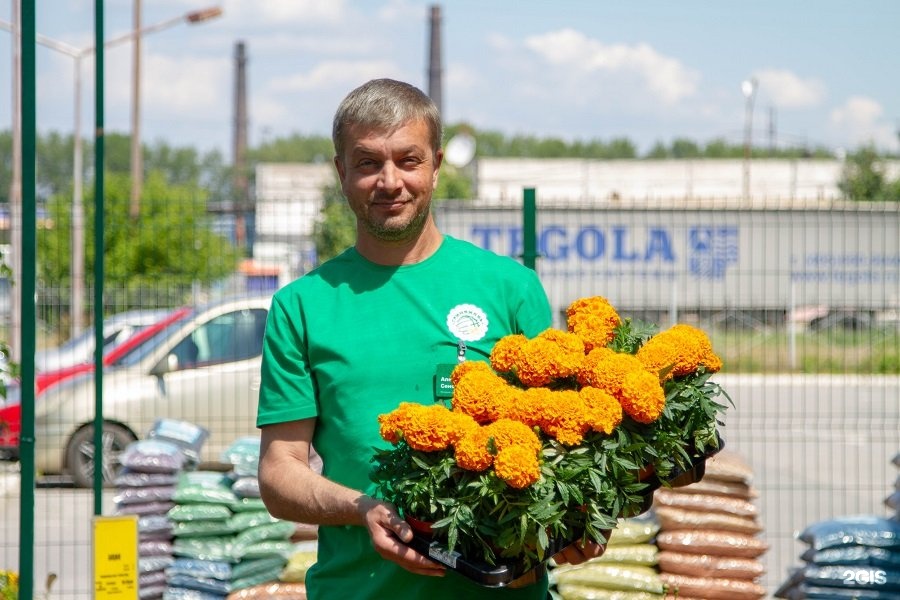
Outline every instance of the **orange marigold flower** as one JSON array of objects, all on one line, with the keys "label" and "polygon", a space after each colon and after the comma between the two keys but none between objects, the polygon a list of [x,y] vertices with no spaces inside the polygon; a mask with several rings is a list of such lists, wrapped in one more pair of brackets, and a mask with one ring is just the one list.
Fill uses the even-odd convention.
[{"label": "orange marigold flower", "polygon": [[651,338],[643,344],[635,355],[647,370],[660,376],[663,371],[668,369],[667,373],[660,378],[664,381],[672,378],[674,374],[674,367],[679,361],[679,349],[675,342],[674,336],[668,336],[660,334]]},{"label": "orange marigold flower", "polygon": [[567,323],[569,331],[579,336],[583,341],[587,352],[598,347],[605,347],[615,336],[615,328],[621,324],[621,319],[616,311],[606,298],[599,296],[577,299],[567,309]]},{"label": "orange marigold flower", "polygon": [[455,384],[452,401],[453,410],[467,414],[480,423],[492,422],[507,412],[507,405],[516,392],[505,380],[489,369],[473,368],[463,374]]},{"label": "orange marigold flower", "polygon": [[536,454],[526,445],[512,445],[501,450],[497,455],[494,461],[494,470],[498,477],[502,479],[511,487],[518,489],[522,489],[538,481],[541,475],[540,462]]},{"label": "orange marigold flower", "polygon": [[454,386],[458,384],[459,380],[468,373],[475,371],[482,372],[487,374],[494,373],[486,362],[474,360],[467,360],[457,365],[453,370],[451,374],[451,381]]},{"label": "orange marigold flower", "polygon": [[578,379],[582,386],[591,386],[604,390],[618,398],[621,391],[622,383],[626,375],[635,371],[646,371],[645,367],[634,355],[615,352],[607,348],[596,348],[587,355]]},{"label": "orange marigold flower", "polygon": [[497,452],[512,445],[523,445],[532,450],[534,454],[538,454],[542,447],[540,439],[534,431],[530,427],[523,423],[515,420],[504,418],[484,427],[489,437],[493,439],[494,447]]},{"label": "orange marigold flower", "polygon": [[551,389],[540,387],[528,388],[522,391],[516,396],[515,400],[509,403],[505,416],[506,417],[523,423],[530,427],[539,426],[547,396],[553,393]]},{"label": "orange marigold flower", "polygon": [[456,463],[463,469],[480,472],[486,470],[494,462],[494,457],[489,450],[489,441],[490,437],[485,427],[477,427],[467,431],[454,445]]},{"label": "orange marigold flower", "polygon": [[491,365],[496,371],[504,373],[512,372],[520,360],[524,347],[529,340],[523,335],[519,334],[513,334],[505,336],[496,342],[490,354],[490,361]]},{"label": "orange marigold flower", "polygon": [[403,425],[403,438],[412,449],[426,452],[431,452],[445,450],[458,440],[464,432],[460,427],[461,419],[440,403],[431,405],[414,405],[419,408],[413,408],[408,411],[408,418]]},{"label": "orange marigold flower", "polygon": [[525,344],[520,353],[518,361],[515,366],[515,371],[518,378],[525,386],[537,387],[549,384],[553,381],[566,378],[578,373],[584,358],[584,343],[576,334],[553,329],[547,329],[536,337]]},{"label": "orange marigold flower", "polygon": [[398,443],[402,437],[403,432],[411,417],[411,413],[423,405],[415,403],[401,402],[398,407],[389,413],[383,414],[378,417],[380,434],[383,439],[393,444]]},{"label": "orange marigold flower", "polygon": [[643,369],[638,371],[634,371],[626,375],[622,383],[621,395],[617,397],[625,413],[634,420],[640,423],[648,424],[654,422],[660,417],[665,406],[665,395],[659,381],[658,377]]},{"label": "orange marigold flower", "polygon": [[617,399],[607,392],[593,387],[582,387],[579,393],[587,408],[589,422],[591,429],[599,433],[610,435],[621,422],[623,418],[623,411],[622,406]]},{"label": "orange marigold flower", "polygon": [[572,446],[581,443],[584,435],[590,428],[590,417],[587,406],[577,391],[571,390],[553,391],[544,397],[545,402],[543,408],[539,425],[544,432],[554,437],[562,444]]},{"label": "orange marigold flower", "polygon": [[673,370],[674,376],[683,376],[695,372],[702,364],[711,370],[721,368],[721,360],[713,351],[711,343],[706,333],[695,327],[685,324],[676,324],[660,335],[664,335],[673,340],[673,344],[679,348],[679,358]]}]

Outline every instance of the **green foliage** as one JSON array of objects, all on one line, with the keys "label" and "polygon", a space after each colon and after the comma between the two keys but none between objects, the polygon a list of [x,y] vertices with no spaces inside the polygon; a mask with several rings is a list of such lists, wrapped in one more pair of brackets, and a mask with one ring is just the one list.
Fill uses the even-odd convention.
[{"label": "green foliage", "polygon": [[876,150],[873,146],[867,146],[854,153],[848,155],[838,187],[847,199],[853,201],[900,201],[900,179],[891,181],[886,178],[883,165]]},{"label": "green foliage", "polygon": [[450,199],[472,199],[472,186],[470,178],[465,169],[461,169],[451,165],[445,161],[441,168],[437,187],[434,192],[433,197],[434,200]]},{"label": "green foliage", "polygon": [[259,147],[252,149],[248,152],[249,162],[255,163],[260,162],[301,162],[305,163],[322,162],[330,162],[334,155],[333,143],[330,137],[311,135],[294,134],[287,137],[265,141]]},{"label": "green foliage", "polygon": [[336,179],[332,184],[322,189],[323,203],[320,213],[320,217],[314,225],[313,238],[316,248],[317,260],[319,264],[339,254],[355,243],[356,235],[356,220],[343,195],[339,184]]},{"label": "green foliage", "polygon": [[[137,220],[129,218],[130,180],[125,175],[111,173],[105,178],[104,229],[104,271],[107,287],[113,289],[136,290],[151,287],[188,287],[194,282],[208,284],[219,280],[233,272],[237,264],[238,252],[225,238],[212,231],[206,208],[206,194],[195,185],[168,185],[160,172],[153,171],[146,179],[141,197],[140,216]],[[38,278],[55,284],[68,285],[70,276],[71,199],[67,196],[57,195],[50,198],[48,208],[55,227],[38,232]],[[94,240],[94,211],[92,202],[85,202],[85,240]],[[94,245],[88,242],[84,268],[88,281],[94,277]],[[93,189],[86,189],[85,198],[93,197]]]},{"label": "green foliage", "polygon": [[[690,374],[669,379],[663,385],[666,401],[661,416],[651,424],[642,424],[626,416],[610,435],[589,431],[578,445],[564,445],[535,426],[535,432],[541,440],[541,477],[534,483],[518,490],[506,484],[493,469],[474,471],[461,468],[455,461],[453,448],[428,452],[412,449],[402,438],[388,449],[375,449],[371,478],[376,485],[377,495],[397,506],[403,516],[429,522],[436,538],[445,542],[450,550],[494,564],[509,558],[524,563],[526,570],[547,559],[568,544],[579,540],[605,543],[604,531],[615,527],[618,519],[636,516],[648,509],[653,489],[688,471],[722,446],[717,431],[718,417],[727,407],[717,400],[722,396],[731,402],[724,390],[710,380],[710,374],[702,367]],[[623,322],[610,349],[631,354],[657,329],[652,324]],[[493,440],[488,440],[487,452],[498,454]],[[510,383],[515,385],[515,376],[508,376]]]}]

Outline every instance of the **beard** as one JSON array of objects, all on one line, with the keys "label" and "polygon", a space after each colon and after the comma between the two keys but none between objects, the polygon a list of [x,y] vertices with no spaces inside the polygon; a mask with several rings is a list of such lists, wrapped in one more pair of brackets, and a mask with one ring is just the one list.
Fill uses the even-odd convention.
[{"label": "beard", "polygon": [[419,235],[424,228],[431,205],[427,204],[410,216],[402,215],[391,217],[383,221],[377,222],[366,216],[359,220],[367,232],[378,239],[389,242],[399,242],[413,239]]}]

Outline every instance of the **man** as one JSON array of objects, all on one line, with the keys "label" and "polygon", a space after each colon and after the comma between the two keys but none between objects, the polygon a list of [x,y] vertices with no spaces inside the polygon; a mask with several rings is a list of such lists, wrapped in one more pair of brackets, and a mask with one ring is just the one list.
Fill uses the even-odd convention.
[{"label": "man", "polygon": [[[385,446],[378,433],[378,415],[391,411],[402,401],[436,402],[433,380],[439,366],[454,363],[460,351],[470,359],[487,360],[493,344],[506,334],[521,333],[532,337],[551,325],[550,305],[536,274],[511,259],[501,257],[440,233],[429,210],[442,160],[440,117],[435,106],[419,89],[401,82],[380,78],[351,91],[338,108],[333,122],[334,162],[343,192],[358,221],[356,246],[275,293],[265,335],[258,424],[261,428],[260,490],[270,513],[283,519],[320,525],[318,561],[307,576],[309,599],[407,598],[448,599],[488,598],[545,599],[547,594],[546,576],[527,586],[499,589],[484,588],[434,562],[406,545],[413,533],[393,506],[371,496],[374,487],[369,477],[374,446]],[[578,563],[603,552],[600,546],[568,547],[560,559]],[[313,444],[325,463],[321,475],[308,465]]]}]

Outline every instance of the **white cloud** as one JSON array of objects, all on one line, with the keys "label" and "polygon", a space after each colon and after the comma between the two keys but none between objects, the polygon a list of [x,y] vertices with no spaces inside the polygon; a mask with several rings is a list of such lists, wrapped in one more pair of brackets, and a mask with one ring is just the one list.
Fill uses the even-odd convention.
[{"label": "white cloud", "polygon": [[843,105],[831,111],[830,116],[830,125],[842,136],[849,141],[849,145],[853,146],[871,143],[880,148],[896,149],[898,144],[897,138],[894,130],[890,123],[883,120],[884,109],[878,102],[870,98],[859,96],[852,96]]},{"label": "white cloud", "polygon": [[804,79],[786,69],[772,69],[759,70],[753,74],[758,81],[760,93],[764,93],[780,108],[786,109],[809,108],[819,105],[825,97],[825,86],[821,81],[811,78]]},{"label": "white cloud", "polygon": [[347,10],[345,0],[263,0],[256,2],[249,2],[245,0],[225,0],[224,5],[224,15],[236,22],[246,25],[251,24],[266,24],[281,27],[292,24],[327,23],[337,23],[343,18]]},{"label": "white cloud", "polygon": [[310,71],[272,80],[268,85],[271,90],[277,92],[304,92],[326,88],[342,87],[349,91],[350,86],[360,84],[372,78],[385,77],[403,78],[402,69],[392,62],[387,60],[378,60],[338,61],[334,60],[320,62]]},{"label": "white cloud", "polygon": [[661,54],[646,43],[631,46],[622,44],[608,45],[572,29],[563,29],[528,38],[525,42],[526,46],[554,67],[566,69],[583,77],[585,73],[601,72],[616,76],[632,77],[637,76],[650,91],[666,104],[672,104],[691,96],[696,92],[699,76],[696,72],[686,67],[678,60]]}]

